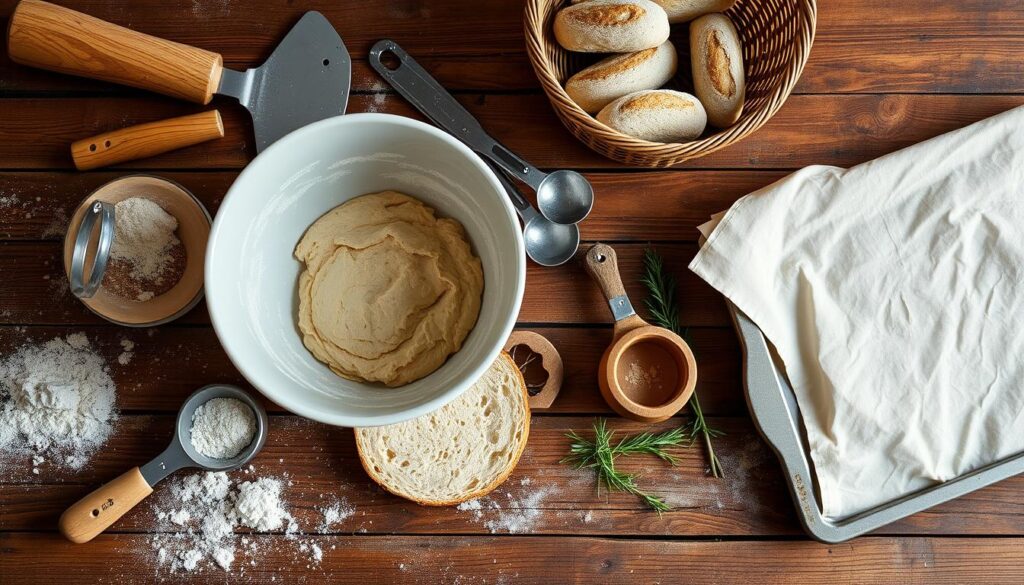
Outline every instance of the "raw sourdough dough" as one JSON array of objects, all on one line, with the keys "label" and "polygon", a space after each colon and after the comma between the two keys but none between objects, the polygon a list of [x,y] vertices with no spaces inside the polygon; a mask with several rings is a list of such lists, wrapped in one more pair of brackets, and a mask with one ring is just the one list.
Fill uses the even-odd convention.
[{"label": "raw sourdough dough", "polygon": [[378,382],[393,387],[408,384],[437,370],[451,354],[457,352],[478,318],[484,279],[480,260],[473,255],[461,225],[456,220],[435,218],[433,209],[405,194],[388,191],[359,197],[334,208],[312,224],[295,249],[295,256],[306,265],[299,279],[299,325],[306,348],[340,376],[357,381]]}]

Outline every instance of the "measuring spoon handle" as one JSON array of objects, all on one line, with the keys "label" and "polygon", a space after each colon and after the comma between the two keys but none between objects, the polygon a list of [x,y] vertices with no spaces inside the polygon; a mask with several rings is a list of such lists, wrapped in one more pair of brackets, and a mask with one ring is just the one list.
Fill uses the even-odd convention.
[{"label": "measuring spoon handle", "polygon": [[530,203],[521,193],[502,168],[489,159],[483,157],[483,161],[491,168],[498,180],[502,185],[517,211],[524,221],[528,221],[538,214]]},{"label": "measuring spoon handle", "polygon": [[[511,174],[537,189],[546,175],[502,145],[487,133],[476,119],[441,85],[394,41],[387,39],[377,42],[371,49],[369,57],[372,67],[400,94],[433,122],[484,156],[495,162]],[[397,66],[392,70],[382,59],[390,54],[397,58]]]},{"label": "measuring spoon handle", "polygon": [[60,532],[69,540],[75,543],[84,543],[90,541],[109,527],[131,509],[152,493],[153,489],[143,476],[139,467],[135,467],[120,476],[98,488],[67,509],[60,518],[58,524]]}]

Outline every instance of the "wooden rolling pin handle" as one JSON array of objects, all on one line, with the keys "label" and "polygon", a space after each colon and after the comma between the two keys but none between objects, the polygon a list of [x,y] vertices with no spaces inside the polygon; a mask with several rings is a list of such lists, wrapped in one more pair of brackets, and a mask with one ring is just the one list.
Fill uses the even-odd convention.
[{"label": "wooden rolling pin handle", "polygon": [[60,518],[58,524],[61,533],[72,542],[79,543],[88,542],[101,533],[150,494],[153,490],[143,477],[139,467],[135,467],[115,479],[92,492],[67,509]]},{"label": "wooden rolling pin handle", "polygon": [[152,156],[225,136],[223,122],[217,109],[206,112],[127,127],[74,142],[71,146],[71,152],[76,168],[80,170],[87,170]]},{"label": "wooden rolling pin handle", "polygon": [[208,103],[219,85],[223,69],[223,60],[219,54],[147,35],[59,6],[39,0],[22,0],[11,15],[8,30],[8,54],[14,62],[44,69],[132,86],[204,104]]}]

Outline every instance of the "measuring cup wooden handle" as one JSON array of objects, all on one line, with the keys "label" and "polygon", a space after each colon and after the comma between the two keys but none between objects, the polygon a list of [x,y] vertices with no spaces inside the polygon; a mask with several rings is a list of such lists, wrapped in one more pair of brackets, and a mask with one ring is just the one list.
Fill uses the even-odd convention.
[{"label": "measuring cup wooden handle", "polygon": [[599,286],[607,300],[626,295],[619,273],[616,253],[612,247],[607,245],[598,243],[593,245],[588,251],[585,258],[585,266],[587,271]]},{"label": "measuring cup wooden handle", "polygon": [[41,0],[22,0],[15,8],[9,23],[7,39],[9,56],[14,62],[44,69],[132,86],[199,103],[208,103],[218,87],[222,74],[222,56],[216,53],[144,34]]},{"label": "measuring cup wooden handle", "polygon": [[[610,307],[613,299],[620,298],[629,303],[619,272],[616,253],[612,247],[604,244],[595,244],[588,251],[585,257],[585,268],[601,289]],[[615,309],[611,309],[615,318],[614,333],[616,338],[633,329],[647,325],[647,323],[634,312],[628,316],[616,317]]]},{"label": "measuring cup wooden handle", "polygon": [[58,525],[61,533],[72,542],[85,543],[97,536],[149,495],[153,490],[143,476],[139,467],[135,467],[113,480],[93,491],[66,510],[59,519]]}]

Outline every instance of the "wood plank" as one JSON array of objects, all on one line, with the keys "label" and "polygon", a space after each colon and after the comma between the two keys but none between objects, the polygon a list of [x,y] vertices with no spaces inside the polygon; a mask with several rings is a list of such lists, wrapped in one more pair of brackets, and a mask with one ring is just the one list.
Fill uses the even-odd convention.
[{"label": "wood plank", "polygon": [[[776,171],[667,171],[638,173],[602,172],[586,174],[595,189],[596,199],[593,211],[580,226],[584,240],[622,241],[695,241],[698,234],[696,227],[707,220],[711,214],[727,209],[738,198],[784,177],[787,173]],[[0,173],[0,241],[62,240],[70,217],[82,198],[101,185],[124,173],[105,171],[92,173],[62,172],[24,172]],[[159,174],[183,185],[191,191],[215,214],[220,202],[238,173],[233,171],[194,172],[168,171]],[[533,192],[526,192],[529,198],[534,199]]]},{"label": "wood plank", "polygon": [[[233,472],[239,482],[257,476],[287,477],[292,483],[282,494],[303,530],[317,533],[325,498],[338,497],[355,509],[355,514],[331,532],[381,534],[404,533],[486,534],[491,531],[508,532],[500,523],[510,507],[525,511],[523,531],[535,534],[726,536],[793,536],[801,533],[776,460],[745,418],[714,418],[711,423],[728,434],[714,441],[727,477],[717,480],[706,475],[705,455],[699,446],[679,451],[680,463],[675,467],[642,457],[619,460],[623,470],[642,472],[641,483],[678,509],[659,517],[628,494],[597,494],[590,471],[576,471],[559,462],[568,449],[565,434],[570,428],[588,434],[591,418],[550,416],[534,418],[526,452],[509,480],[484,500],[482,513],[418,506],[382,491],[367,478],[358,462],[350,431],[289,416],[274,416],[267,445],[254,462],[254,473]],[[0,502],[5,512],[0,518],[0,531],[37,529],[50,530],[62,510],[97,485],[117,475],[132,463],[142,463],[158,453],[171,433],[172,416],[124,416],[106,447],[84,468],[72,474],[44,464],[39,475],[31,474],[29,461],[8,461],[0,489]],[[881,529],[879,534],[1024,535],[1024,477],[1015,477]],[[163,489],[148,503],[132,511],[113,528],[121,532],[149,532],[168,529],[153,518],[153,506],[171,505]],[[612,419],[610,427],[622,433],[669,429],[681,419],[652,426]],[[489,508],[492,501],[500,505],[504,511]]]},{"label": "wood plank", "polygon": [[[795,95],[762,130],[733,146],[680,166],[686,168],[792,169],[812,163],[845,166],[860,163],[1024,104],[1024,96],[998,95],[973,96],[953,95]],[[120,98],[28,99],[4,99],[5,114],[0,120],[0,133],[9,139],[0,144],[0,169],[70,168],[69,143],[101,131],[197,111],[197,107],[160,97]],[[459,97],[494,136],[540,167],[625,168],[585,148],[562,128],[542,95],[493,95],[473,94]],[[223,109],[227,137],[219,140],[126,165],[122,168],[170,169],[181,168],[238,169],[252,157],[250,130],[244,113],[229,104]],[[352,97],[350,112],[371,110],[413,116],[412,108],[392,93]]]},{"label": "wood plank", "polygon": [[[797,91],[805,93],[839,92],[1020,93],[1024,88],[1019,82],[1024,54],[1024,15],[1016,0],[956,2],[939,7],[926,0],[909,0],[894,11],[890,3],[873,0],[868,2],[820,4],[816,44]],[[357,91],[377,91],[384,86],[364,61],[369,47],[381,37],[395,38],[447,86],[455,90],[533,91],[539,87],[525,54],[519,2],[491,2],[485,12],[462,0],[433,1],[427,10],[415,5],[384,6],[371,3],[357,6],[319,1],[308,5],[327,14],[342,35],[354,59],[353,88]],[[308,4],[252,8],[254,1],[230,0],[203,7],[184,0],[162,4],[158,11],[151,0],[127,4],[73,1],[64,4],[154,34],[223,53],[227,65],[244,69],[260,62]],[[13,65],[4,55],[0,57],[0,92],[83,91],[111,93],[122,91],[110,85],[83,81]],[[7,16],[15,0],[0,2],[0,16]],[[685,37],[685,27],[677,27],[676,38]],[[160,18],[164,13],[175,13],[175,19]]]},{"label": "wood plank", "polygon": [[[57,242],[0,242],[0,273],[6,276],[0,280],[0,324],[36,325],[53,324],[106,324],[67,291],[60,246]],[[611,323],[611,317],[601,293],[586,274],[581,263],[575,261],[553,270],[528,263],[526,291],[519,317],[520,323],[565,323],[588,324]],[[679,281],[678,295],[681,321],[684,325],[719,327],[732,325],[720,295],[686,268],[698,248],[693,244],[660,244],[655,247],[664,256],[666,267]],[[639,306],[646,293],[640,281],[645,244],[624,243],[616,245],[623,280],[631,297]],[[176,322],[185,324],[208,323],[209,318],[203,302]],[[560,299],[558,303],[549,302],[554,298]]]},{"label": "wood plank", "polygon": [[[1024,545],[1023,539],[913,538],[866,538],[840,545],[827,546],[811,542],[700,542],[598,538],[404,537],[370,538],[331,536],[310,538],[326,551],[322,563],[311,570],[306,559],[294,555],[295,544],[278,537],[258,537],[260,555],[254,566],[245,566],[244,579],[255,584],[303,582],[312,574],[319,583],[389,583],[482,585],[496,583],[670,583],[685,582],[746,585],[752,582],[767,585],[791,585],[829,583],[879,584],[897,582],[908,585],[1005,584],[1019,581]],[[66,584],[144,580],[202,584],[229,578],[217,569],[172,574],[155,569],[150,545],[142,535],[104,535],[87,545],[72,545],[53,534],[0,534],[0,570],[10,577],[8,585],[54,581]]]},{"label": "wood plank", "polygon": [[[117,407],[122,413],[143,412],[175,413],[187,396],[200,387],[213,382],[235,384],[253,390],[231,363],[211,327],[188,327],[168,326],[143,330],[109,327],[9,327],[0,327],[0,356],[7,355],[25,343],[44,341],[82,330],[87,334],[93,346],[110,366],[110,373],[118,389]],[[563,387],[556,402],[543,413],[582,414],[609,414],[610,410],[599,394],[596,377],[600,358],[611,337],[610,326],[584,329],[559,327],[531,327],[546,337],[559,349],[566,369]],[[698,393],[705,413],[712,416],[745,415],[746,407],[740,385],[738,342],[732,328],[694,328],[688,335],[699,364]],[[132,342],[134,346],[124,365],[117,360],[125,351],[121,344],[124,339]],[[280,413],[286,411],[266,400],[262,400],[269,411]]]}]

